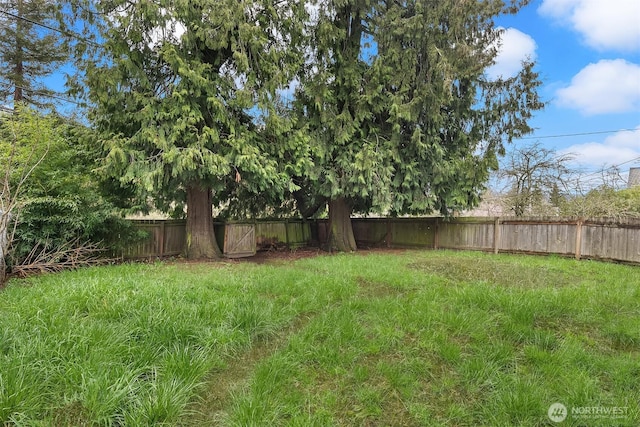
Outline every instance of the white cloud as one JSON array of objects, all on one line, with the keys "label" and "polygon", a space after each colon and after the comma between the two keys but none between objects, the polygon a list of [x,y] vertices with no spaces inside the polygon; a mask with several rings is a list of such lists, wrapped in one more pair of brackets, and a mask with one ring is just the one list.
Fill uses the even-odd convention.
[{"label": "white cloud", "polygon": [[[575,157],[574,162],[592,169],[605,166],[607,167],[624,163],[626,165],[621,167],[623,171],[634,164],[628,164],[629,161],[640,157],[640,125],[632,131],[620,131],[606,138],[601,142],[589,142],[581,144],[575,144],[561,151],[561,154],[573,154]],[[636,165],[640,165],[639,159]]]},{"label": "white cloud", "polygon": [[487,70],[488,76],[492,79],[496,79],[500,77],[508,78],[516,75],[522,67],[522,61],[529,59],[535,59],[537,45],[532,37],[514,28],[508,28],[503,32],[495,64]]},{"label": "white cloud", "polygon": [[588,65],[572,78],[571,84],[567,87],[559,89],[556,93],[558,102],[561,106],[576,109],[586,115],[640,111],[640,65],[634,64],[622,59],[602,60],[597,63]]},{"label": "white cloud", "polygon": [[605,50],[610,49],[626,51],[640,51],[640,0],[617,0],[613,1],[599,0],[544,0],[538,11],[542,15],[548,16],[557,20],[562,24],[571,26],[574,30],[581,34],[587,45],[599,50]]}]

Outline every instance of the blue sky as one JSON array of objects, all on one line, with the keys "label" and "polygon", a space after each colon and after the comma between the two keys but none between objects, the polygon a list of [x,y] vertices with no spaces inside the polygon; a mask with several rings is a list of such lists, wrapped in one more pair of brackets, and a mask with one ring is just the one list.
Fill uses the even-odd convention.
[{"label": "blue sky", "polygon": [[[531,124],[537,129],[529,138],[515,142],[520,145],[538,141],[547,148],[575,155],[575,166],[587,171],[595,171],[603,167],[618,165],[625,172],[630,167],[640,167],[640,0],[534,0],[515,16],[500,17],[498,24],[506,29],[503,38],[502,51],[497,64],[491,72],[495,74],[510,75],[522,59],[528,56],[534,59],[544,84],[540,93],[548,104],[545,110],[537,113]],[[558,137],[554,136],[591,133],[592,134]]]}]

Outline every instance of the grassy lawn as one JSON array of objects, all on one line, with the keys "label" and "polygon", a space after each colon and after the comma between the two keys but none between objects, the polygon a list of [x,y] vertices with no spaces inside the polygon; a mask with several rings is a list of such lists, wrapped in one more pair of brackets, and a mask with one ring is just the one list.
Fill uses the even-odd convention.
[{"label": "grassy lawn", "polygon": [[[443,251],[410,251],[326,256],[262,265],[250,263],[124,265],[89,269],[11,282],[0,294],[0,424],[32,426],[261,425],[476,426],[553,425],[546,413],[552,403],[562,402],[570,412],[562,425],[639,425],[640,414],[640,267],[548,257],[515,256]],[[613,410],[618,417],[592,413]]]}]

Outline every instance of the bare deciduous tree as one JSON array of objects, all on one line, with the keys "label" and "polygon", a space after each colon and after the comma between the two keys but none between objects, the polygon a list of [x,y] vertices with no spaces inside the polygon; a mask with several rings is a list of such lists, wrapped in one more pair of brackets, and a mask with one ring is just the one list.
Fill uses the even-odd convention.
[{"label": "bare deciduous tree", "polygon": [[557,204],[563,192],[567,190],[571,170],[568,164],[574,157],[569,154],[560,154],[544,147],[539,142],[517,148],[510,152],[506,159],[505,165],[498,173],[498,177],[504,187],[506,195],[503,201],[516,216],[522,216],[526,214],[538,214],[542,210],[547,210],[552,206],[552,202]]},{"label": "bare deciduous tree", "polygon": [[49,147],[35,144],[30,147],[25,147],[21,140],[21,128],[25,125],[33,125],[32,117],[27,117],[31,114],[26,110],[17,110],[16,112],[5,114],[0,117],[0,171],[1,175],[0,190],[0,284],[4,283],[7,271],[6,260],[9,248],[15,236],[16,226],[20,214],[21,191],[28,178],[45,157]]}]

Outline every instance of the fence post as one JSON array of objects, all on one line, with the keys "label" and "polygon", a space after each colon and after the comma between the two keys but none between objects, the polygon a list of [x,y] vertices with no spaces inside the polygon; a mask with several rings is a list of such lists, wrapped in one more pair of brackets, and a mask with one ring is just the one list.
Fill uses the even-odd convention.
[{"label": "fence post", "polygon": [[496,217],[494,223],[494,234],[493,238],[494,242],[494,246],[493,250],[494,254],[498,254],[499,252],[500,245],[501,231],[501,226],[500,228],[501,222],[500,217]]},{"label": "fence post", "polygon": [[391,229],[390,219],[388,216],[386,219],[386,234],[385,238],[386,242],[386,247],[389,248],[391,247],[391,234],[392,236]]},{"label": "fence post", "polygon": [[288,250],[290,250],[289,231],[289,226],[288,218],[285,218],[284,224],[285,230],[285,234],[286,246]]},{"label": "fence post", "polygon": [[162,221],[160,226],[159,241],[159,257],[163,259],[164,253],[164,246],[166,229],[165,226],[165,221]]},{"label": "fence post", "polygon": [[434,233],[434,243],[433,248],[434,250],[438,249],[439,243],[439,218],[437,217],[435,218]]},{"label": "fence post", "polygon": [[576,232],[575,247],[576,245],[575,252],[575,257],[576,261],[581,259],[581,254],[582,232],[582,226],[583,222],[580,218],[576,223]]},{"label": "fence post", "polygon": [[221,249],[223,255],[225,255],[228,251],[228,239],[230,234],[231,224],[229,224],[226,219],[223,223],[223,234],[224,232],[223,241],[223,247],[219,249]]}]

